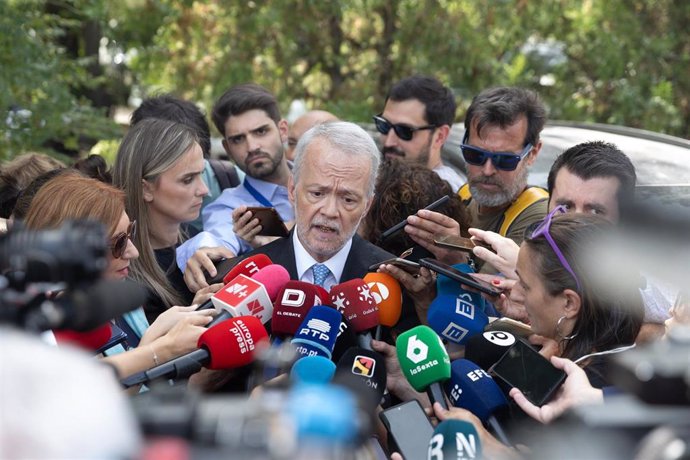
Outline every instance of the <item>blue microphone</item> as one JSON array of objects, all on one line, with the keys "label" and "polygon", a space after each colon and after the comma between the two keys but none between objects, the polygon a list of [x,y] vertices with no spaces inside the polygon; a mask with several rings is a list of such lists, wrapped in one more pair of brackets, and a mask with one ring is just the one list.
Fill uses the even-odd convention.
[{"label": "blue microphone", "polygon": [[488,317],[482,310],[473,303],[470,295],[466,293],[458,296],[446,294],[437,296],[430,305],[427,315],[428,324],[440,337],[457,344],[464,345],[468,339],[483,332],[484,328],[488,323]]},{"label": "blue microphone", "polygon": [[292,421],[300,446],[302,443],[319,442],[334,445],[341,445],[350,443],[355,439],[358,429],[358,417],[355,398],[351,393],[344,388],[334,385],[301,385],[292,389],[289,395],[286,414]]},{"label": "blue microphone", "polygon": [[291,380],[296,384],[326,384],[332,380],[336,370],[336,364],[324,356],[315,355],[317,356],[306,356],[296,361],[291,369],[290,376]]},{"label": "blue microphone", "polygon": [[451,376],[445,385],[446,392],[452,405],[468,410],[484,423],[489,425],[500,440],[506,444],[511,445],[494,415],[498,411],[508,407],[508,402],[504,394],[490,375],[476,364],[466,359],[459,359],[451,362]]},{"label": "blue microphone", "polygon": [[482,458],[482,448],[479,436],[475,428],[470,422],[462,420],[449,419],[440,423],[434,431],[429,443],[427,460],[462,459],[478,459]]},{"label": "blue microphone", "polygon": [[296,348],[297,354],[303,356],[322,356],[331,359],[337,337],[342,319],[342,314],[334,308],[326,306],[315,305],[309,311],[297,330],[294,337],[291,342]]}]

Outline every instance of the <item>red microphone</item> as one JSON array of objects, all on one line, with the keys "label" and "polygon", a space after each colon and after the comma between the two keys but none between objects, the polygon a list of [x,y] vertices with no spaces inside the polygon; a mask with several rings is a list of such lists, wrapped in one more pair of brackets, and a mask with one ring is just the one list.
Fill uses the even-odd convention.
[{"label": "red microphone", "polygon": [[230,317],[255,316],[264,324],[272,318],[273,308],[273,303],[282,287],[290,280],[290,275],[284,267],[276,264],[271,264],[261,269],[251,278],[243,274],[239,275],[212,296],[211,300],[217,310],[223,310],[208,326],[212,326]]},{"label": "red microphone", "polygon": [[253,361],[255,351],[261,342],[268,342],[268,333],[259,319],[252,316],[245,316],[236,318],[230,318],[205,331],[198,340],[199,349],[176,358],[146,371],[138,373],[121,380],[122,385],[129,387],[154,380],[159,378],[174,379],[185,378],[205,367],[212,369],[230,369],[244,366],[249,364]]},{"label": "red microphone", "polygon": [[86,332],[80,332],[68,329],[54,330],[53,332],[58,344],[63,345],[67,344],[75,346],[91,351],[95,352],[105,345],[111,338],[112,332],[110,323],[106,323],[101,326]]},{"label": "red microphone", "polygon": [[257,254],[242,260],[227,273],[223,278],[223,283],[227,284],[241,274],[249,277],[253,277],[257,273],[263,268],[273,264],[270,258],[264,254]]},{"label": "red microphone", "polygon": [[379,325],[379,310],[368,285],[362,278],[356,278],[336,285],[331,288],[330,294],[332,305],[341,312],[357,333],[366,331]]},{"label": "red microphone", "polygon": [[330,300],[329,294],[321,287],[307,282],[290,280],[286,283],[278,294],[274,303],[274,306],[271,325],[273,335],[280,337],[293,336],[296,332],[309,310],[315,305],[322,305],[327,304]]}]

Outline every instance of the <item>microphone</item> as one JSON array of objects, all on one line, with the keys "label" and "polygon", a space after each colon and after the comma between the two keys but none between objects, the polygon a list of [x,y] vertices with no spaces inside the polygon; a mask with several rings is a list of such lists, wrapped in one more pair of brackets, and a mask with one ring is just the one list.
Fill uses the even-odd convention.
[{"label": "microphone", "polygon": [[336,371],[336,365],[330,360],[324,356],[316,355],[314,356],[307,356],[297,360],[293,365],[290,374],[290,379],[296,384],[326,384],[331,381]]},{"label": "microphone", "polygon": [[462,420],[449,419],[440,423],[434,431],[429,443],[427,460],[460,459],[478,459],[482,458],[482,449],[480,439],[475,427],[470,422]]},{"label": "microphone", "polygon": [[363,279],[367,284],[379,310],[379,324],[376,329],[375,338],[380,341],[381,331],[381,326],[393,327],[399,321],[402,310],[402,291],[400,285],[396,279],[386,273],[372,272],[374,273],[367,273]]},{"label": "microphone", "polygon": [[[223,276],[222,281],[225,284],[229,283],[234,280],[237,276],[242,275],[253,277],[261,269],[273,263],[270,258],[264,254],[257,254],[243,259],[238,262]],[[213,301],[210,299],[198,306],[197,310],[203,310],[213,308]],[[222,264],[216,268],[221,269]]]},{"label": "microphone", "polygon": [[296,348],[297,354],[303,356],[323,356],[331,360],[342,317],[339,311],[327,306],[314,306],[307,314],[291,342]]},{"label": "microphone", "polygon": [[440,383],[449,378],[451,369],[449,356],[438,335],[430,327],[419,325],[399,335],[396,341],[396,347],[398,359],[403,374],[414,389],[419,392],[426,391],[431,403],[439,402],[443,408],[448,409]]},{"label": "microphone", "polygon": [[483,370],[488,371],[508,350],[516,341],[515,335],[505,331],[488,331],[474,336],[467,340],[465,348],[465,358],[470,361],[477,364]]},{"label": "microphone", "polygon": [[96,328],[85,332],[80,332],[69,329],[55,330],[53,333],[58,345],[70,345],[79,347],[87,350],[96,352],[109,342],[112,334],[111,323],[106,323]]},{"label": "microphone", "polygon": [[460,345],[464,345],[470,337],[481,333],[488,322],[488,318],[486,314],[472,303],[469,294],[461,294],[457,297],[452,295],[445,294],[436,297],[430,305],[427,315],[427,319],[429,326],[441,337]]},{"label": "microphone", "polygon": [[332,356],[333,362],[338,362],[350,348],[358,346],[358,340],[357,335],[353,328],[343,316],[340,326]]},{"label": "microphone", "polygon": [[245,366],[253,361],[255,351],[259,343],[263,341],[268,341],[268,333],[259,319],[252,316],[246,316],[235,318],[231,318],[205,331],[198,340],[198,349],[143,372],[138,373],[121,380],[122,386],[129,387],[161,378],[170,379],[185,378],[197,372],[203,367],[214,370],[235,368]]},{"label": "microphone", "polygon": [[328,293],[321,287],[301,281],[289,280],[278,293],[274,303],[271,325],[272,335],[279,337],[293,336],[304,319],[309,310],[316,305],[325,305],[330,299]]},{"label": "microphone", "polygon": [[261,269],[251,278],[241,274],[236,277],[210,298],[216,309],[222,310],[209,325],[210,327],[231,317],[250,316],[256,316],[264,325],[271,319],[273,311],[273,302],[277,296],[279,291],[289,280],[290,276],[285,268],[276,264],[271,264]]},{"label": "microphone", "polygon": [[360,278],[355,278],[346,282],[333,286],[330,291],[331,301],[334,307],[343,314],[350,324],[359,335],[361,345],[370,350],[371,337],[366,331],[379,325],[379,310],[367,284]]},{"label": "microphone", "polygon": [[373,411],[381,401],[386,387],[387,372],[385,366],[385,358],[377,352],[359,347],[352,347],[338,360],[335,383],[343,383],[349,387],[354,387],[357,394],[363,394],[367,403],[367,409]]},{"label": "microphone", "polygon": [[451,378],[445,385],[447,394],[452,405],[470,411],[484,423],[489,425],[500,440],[506,444],[510,445],[506,435],[496,418],[494,414],[500,410],[508,407],[508,402],[504,394],[490,375],[474,363],[466,359],[457,359],[451,365]]}]

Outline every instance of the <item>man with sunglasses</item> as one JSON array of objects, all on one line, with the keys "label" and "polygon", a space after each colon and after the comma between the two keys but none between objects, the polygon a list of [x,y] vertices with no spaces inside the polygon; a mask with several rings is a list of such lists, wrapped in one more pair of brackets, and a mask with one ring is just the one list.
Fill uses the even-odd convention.
[{"label": "man with sunglasses", "polygon": [[[461,147],[462,153],[467,165],[468,183],[460,189],[459,195],[465,201],[470,218],[470,227],[493,231],[510,239],[519,244],[527,227],[543,219],[546,214],[548,194],[541,188],[527,186],[528,169],[535,161],[542,145],[539,135],[546,121],[546,110],[536,93],[522,88],[512,87],[499,87],[485,90],[474,98],[466,114],[465,123],[466,130]],[[437,258],[453,263],[461,262],[458,252],[450,252],[433,245],[433,235],[459,234],[459,223],[439,213],[421,210],[416,216],[411,216],[405,229],[412,238],[435,254]],[[481,271],[489,273],[497,271],[489,264],[484,264]]]},{"label": "man with sunglasses", "polygon": [[449,183],[456,192],[465,181],[455,170],[443,164],[441,157],[441,148],[447,139],[455,117],[456,105],[453,92],[431,76],[414,75],[397,82],[388,93],[383,112],[373,117],[377,129],[381,136],[382,152],[385,157],[394,158],[411,163],[420,164],[432,170]]}]

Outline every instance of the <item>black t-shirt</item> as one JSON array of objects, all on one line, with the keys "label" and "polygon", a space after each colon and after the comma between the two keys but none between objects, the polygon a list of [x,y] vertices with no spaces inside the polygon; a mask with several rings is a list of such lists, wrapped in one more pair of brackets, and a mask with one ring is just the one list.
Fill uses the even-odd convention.
[{"label": "black t-shirt", "polygon": [[[184,305],[190,305],[195,295],[187,287],[184,281],[183,274],[177,266],[175,256],[175,246],[154,250],[155,257],[159,266],[166,274],[169,284],[177,291],[184,301]],[[144,309],[148,320],[150,324],[163,312],[168,309],[158,294],[149,289],[149,296]]]}]

